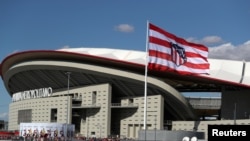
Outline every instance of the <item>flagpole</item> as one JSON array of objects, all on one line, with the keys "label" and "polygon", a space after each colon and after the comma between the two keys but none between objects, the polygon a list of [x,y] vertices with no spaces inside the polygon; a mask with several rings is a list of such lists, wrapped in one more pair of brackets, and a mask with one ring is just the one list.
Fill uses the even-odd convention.
[{"label": "flagpole", "polygon": [[144,83],[145,81],[144,88],[144,123],[145,137],[145,141],[146,141],[146,137],[147,121],[147,81],[148,65],[148,41],[149,27],[149,23],[147,20],[147,26],[146,41],[146,48],[145,63],[145,78]]}]

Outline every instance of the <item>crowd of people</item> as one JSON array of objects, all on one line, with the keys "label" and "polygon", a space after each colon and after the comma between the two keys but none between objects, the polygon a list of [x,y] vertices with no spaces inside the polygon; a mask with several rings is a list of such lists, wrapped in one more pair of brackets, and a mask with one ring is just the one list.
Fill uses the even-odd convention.
[{"label": "crowd of people", "polygon": [[0,136],[0,140],[4,140],[7,141],[5,140],[16,141],[126,141],[124,140],[129,141],[133,141],[133,139],[123,139],[111,137],[105,138],[99,138],[93,137],[89,138],[83,137],[75,137],[71,138],[59,137],[50,137],[46,136],[42,137],[24,136],[18,136],[14,135],[12,136]]},{"label": "crowd of people", "polygon": [[110,136],[106,138],[97,138],[93,136],[91,137],[87,137],[76,135],[75,136],[72,134],[71,138],[69,132],[67,138],[64,135],[62,131],[58,131],[58,130],[53,131],[53,135],[50,131],[51,130],[46,131],[43,129],[38,132],[38,130],[33,130],[33,131],[30,129],[26,130],[26,129],[19,133],[19,131],[0,131],[0,141],[3,140],[8,141],[6,140],[15,141],[130,141],[134,139],[132,139],[122,138],[122,139],[118,136],[117,135],[113,136]]}]

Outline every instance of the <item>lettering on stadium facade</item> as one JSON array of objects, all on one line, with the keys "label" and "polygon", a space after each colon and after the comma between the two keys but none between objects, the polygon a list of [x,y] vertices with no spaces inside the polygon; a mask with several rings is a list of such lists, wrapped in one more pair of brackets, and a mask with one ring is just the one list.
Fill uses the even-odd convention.
[{"label": "lettering on stadium facade", "polygon": [[12,98],[12,102],[20,101],[22,100],[29,99],[40,98],[44,97],[48,97],[52,95],[53,91],[51,87],[47,87],[49,88],[42,88],[38,89],[30,90],[19,92],[13,94]]}]

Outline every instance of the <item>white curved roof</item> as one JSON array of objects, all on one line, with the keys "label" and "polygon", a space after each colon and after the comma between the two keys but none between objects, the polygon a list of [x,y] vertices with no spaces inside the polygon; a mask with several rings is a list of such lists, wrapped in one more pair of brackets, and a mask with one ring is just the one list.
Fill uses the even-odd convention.
[{"label": "white curved roof", "polygon": [[[213,59],[209,59],[208,57],[208,61],[210,64],[210,73],[211,74],[207,75],[202,74],[201,76],[219,80],[231,82],[245,85],[250,86],[250,62],[238,61],[231,60]],[[139,64],[144,65],[145,63],[146,57],[146,53],[142,51],[128,50],[119,49],[101,48],[67,48],[63,49],[60,49],[56,51],[69,52],[90,55],[117,60]]]},{"label": "white curved roof", "polygon": [[[65,90],[66,83],[68,78],[65,74],[66,71],[74,72],[71,76],[71,88],[75,87],[76,88],[88,85],[108,83],[112,84],[112,93],[117,97],[130,96],[128,97],[142,96],[144,93],[144,84],[145,78],[143,72],[143,67],[145,60],[145,52],[112,49],[82,48],[76,48],[74,49],[67,49],[48,51],[31,51],[16,53],[6,58],[3,62],[1,68],[5,86],[11,96],[17,92],[33,89],[48,87],[48,86],[53,88],[53,92]],[[193,110],[189,104],[179,91],[164,81],[153,76],[148,76],[147,81],[147,94],[150,95],[161,94],[168,100],[163,100],[168,106],[164,112],[176,119],[192,119],[196,118]],[[140,71],[136,71],[140,67]],[[136,68],[135,72],[132,70]],[[115,65],[112,67],[109,65]]]},{"label": "white curved roof", "polygon": [[146,56],[145,57],[145,52],[132,50],[115,49],[105,48],[68,48],[64,49],[60,49],[56,51],[61,51],[72,52],[77,53],[90,55],[97,56],[105,58],[109,58],[115,60],[120,60],[122,61],[135,63],[140,64],[145,64],[145,60]]}]

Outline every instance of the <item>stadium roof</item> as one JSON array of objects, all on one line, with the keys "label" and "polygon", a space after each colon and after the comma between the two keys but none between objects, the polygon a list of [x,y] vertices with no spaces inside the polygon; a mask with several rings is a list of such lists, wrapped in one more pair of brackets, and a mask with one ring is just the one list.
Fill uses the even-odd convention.
[{"label": "stadium roof", "polygon": [[[5,86],[10,95],[17,92],[46,87],[52,87],[54,91],[59,91],[67,88],[67,76],[64,72],[71,71],[71,76],[70,87],[78,87],[86,85],[90,85],[104,83],[108,83],[112,84],[113,94],[120,98],[125,97],[144,96],[145,68],[145,52],[139,51],[102,48],[67,48],[69,49],[49,50],[36,50],[20,52],[11,55],[7,57],[2,61],[0,71]],[[192,119],[196,117],[185,99],[179,92],[188,91],[219,91],[223,88],[241,89],[242,88],[250,88],[250,66],[248,62],[240,61],[209,59],[210,65],[210,75],[182,75],[171,72],[164,72],[148,71],[148,75],[147,79],[148,85],[147,91],[148,95],[160,94],[164,94],[165,104],[169,111],[165,114],[170,114],[176,119]]]}]

